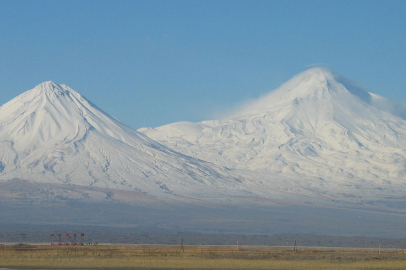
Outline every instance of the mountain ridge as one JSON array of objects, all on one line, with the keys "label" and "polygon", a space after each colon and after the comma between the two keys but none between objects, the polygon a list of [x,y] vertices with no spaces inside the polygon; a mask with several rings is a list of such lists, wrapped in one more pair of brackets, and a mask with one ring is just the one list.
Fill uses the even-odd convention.
[{"label": "mountain ridge", "polygon": [[357,193],[358,186],[372,195],[371,190],[375,188],[383,188],[390,193],[395,189],[405,190],[406,162],[406,123],[404,119],[405,104],[394,102],[363,89],[357,84],[351,84],[351,80],[341,76],[325,68],[313,68],[297,75],[277,89],[248,104],[238,112],[222,120],[210,120],[197,123],[185,122],[174,123],[155,128],[143,128],[139,131],[169,147],[190,156],[198,156],[202,159],[228,168],[276,173],[276,177],[304,177],[313,179],[312,184],[325,189],[327,184],[338,186],[343,194],[347,184],[354,189],[348,190],[344,193]]},{"label": "mountain ridge", "polygon": [[406,139],[405,104],[394,102],[369,92],[351,81],[326,69],[313,69],[296,76],[278,89],[254,101],[229,118],[199,122],[178,122],[155,128],[132,129],[106,113],[66,85],[46,82],[22,94],[0,107],[0,210],[3,222],[49,224],[106,224],[124,227],[151,226],[179,231],[183,230],[214,231],[231,233],[252,232],[272,233],[278,232],[354,235],[403,235],[405,216]]},{"label": "mountain ridge", "polygon": [[59,85],[49,81],[41,84],[17,97],[0,107],[0,157],[1,165],[0,180],[27,179],[38,182],[61,183],[94,187],[132,190],[167,197],[178,195],[193,196],[203,187],[207,190],[201,196],[208,196],[220,186],[233,187],[235,179],[223,169],[214,165],[209,166],[204,162],[176,152],[156,142],[106,114],[78,93],[65,85]]},{"label": "mountain ridge", "polygon": [[[183,122],[169,124],[161,127],[134,130],[105,113],[75,91],[65,85],[46,82],[22,94],[0,107],[0,180],[25,179],[40,183],[64,184],[83,187],[130,191],[169,201],[233,202],[254,201],[261,204],[283,202],[329,205],[363,205],[388,207],[387,198],[391,198],[391,204],[397,204],[406,189],[404,181],[406,174],[406,123],[400,116],[405,105],[396,103],[362,89],[358,84],[349,84],[350,80],[326,69],[312,69],[299,74],[276,90],[262,97],[245,107],[238,113],[226,119],[205,121],[199,123]],[[102,192],[96,196],[114,197]],[[69,196],[69,192],[61,191],[62,196]],[[72,196],[87,196],[83,192]],[[391,106],[395,113],[390,113]]]}]

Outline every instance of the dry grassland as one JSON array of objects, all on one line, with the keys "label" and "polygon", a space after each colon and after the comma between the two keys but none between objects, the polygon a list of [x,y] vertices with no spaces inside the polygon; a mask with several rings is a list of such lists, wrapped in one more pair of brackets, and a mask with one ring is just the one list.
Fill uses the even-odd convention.
[{"label": "dry grassland", "polygon": [[116,246],[109,245],[99,246],[51,246],[41,245],[7,246],[6,250],[0,244],[0,267],[19,268],[59,268],[76,269],[83,268],[116,269],[120,268],[125,269],[308,269],[314,270],[321,269],[325,270],[340,269],[406,269],[406,256],[402,250],[390,249],[383,249],[379,253],[378,249],[328,248],[310,248],[299,247],[297,251],[287,247],[243,246],[238,247],[234,246],[185,246],[183,251],[180,246],[146,245]]}]

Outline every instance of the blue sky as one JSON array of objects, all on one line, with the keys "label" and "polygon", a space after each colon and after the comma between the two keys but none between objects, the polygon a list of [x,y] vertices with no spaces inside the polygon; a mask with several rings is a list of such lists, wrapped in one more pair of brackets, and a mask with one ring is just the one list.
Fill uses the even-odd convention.
[{"label": "blue sky", "polygon": [[406,103],[406,1],[342,0],[329,1],[301,0],[267,1],[253,0],[241,1],[237,0],[133,1],[76,0],[64,1],[30,1],[0,0],[0,105],[46,80],[66,84],[86,97],[105,111],[132,127],[157,126],[179,121],[199,121],[211,119],[216,114],[246,100],[257,97],[274,89],[294,75],[314,64],[321,64],[345,76],[363,83],[368,90]]}]

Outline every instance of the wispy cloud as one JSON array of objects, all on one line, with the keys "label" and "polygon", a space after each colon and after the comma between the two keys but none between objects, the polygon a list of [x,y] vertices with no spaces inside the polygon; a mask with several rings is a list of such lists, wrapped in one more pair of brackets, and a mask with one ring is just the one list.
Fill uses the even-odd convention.
[{"label": "wispy cloud", "polygon": [[316,63],[308,65],[307,64],[306,68],[314,67],[318,66],[316,67],[322,66],[326,67],[327,65],[324,63]]}]

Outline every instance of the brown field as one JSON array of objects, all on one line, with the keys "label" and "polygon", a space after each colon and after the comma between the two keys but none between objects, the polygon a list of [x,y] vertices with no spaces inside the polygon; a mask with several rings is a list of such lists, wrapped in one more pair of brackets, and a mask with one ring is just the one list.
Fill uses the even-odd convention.
[{"label": "brown field", "polygon": [[182,250],[180,246],[152,245],[111,245],[89,246],[66,246],[32,245],[5,246],[0,245],[0,267],[17,268],[70,268],[139,269],[309,269],[314,270],[321,269],[325,270],[334,269],[406,269],[406,255],[403,250],[395,249],[380,249],[330,248],[298,247],[297,252],[290,247],[244,246],[185,246]]}]

